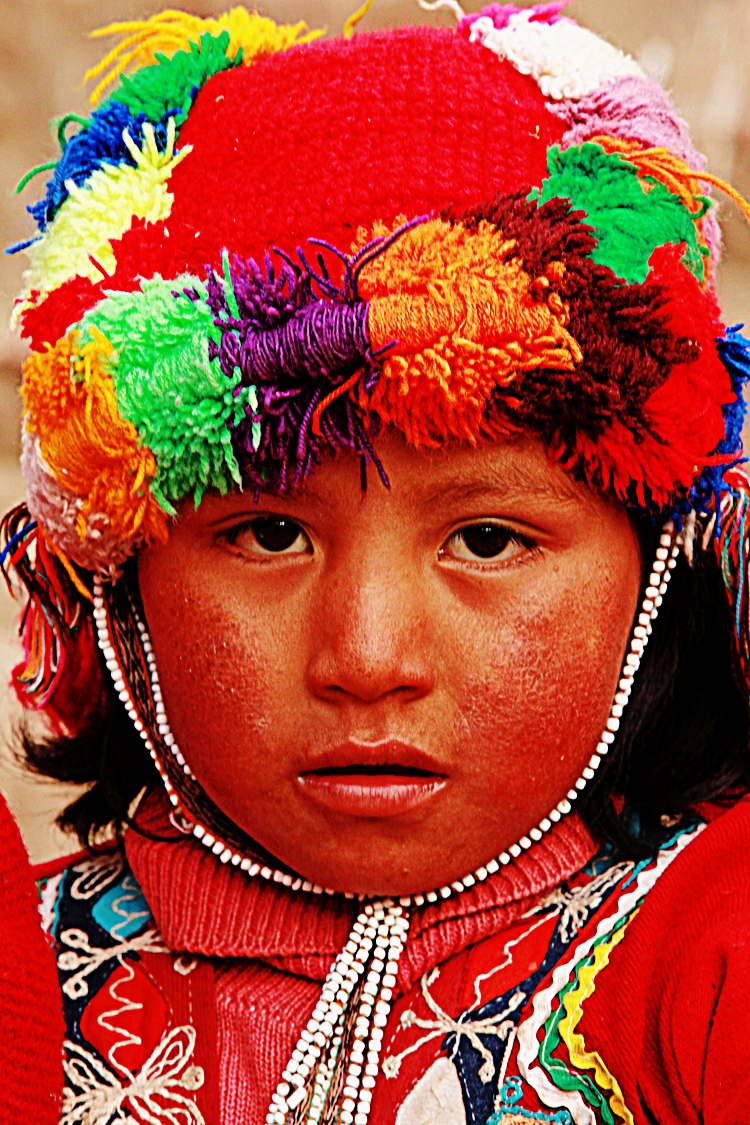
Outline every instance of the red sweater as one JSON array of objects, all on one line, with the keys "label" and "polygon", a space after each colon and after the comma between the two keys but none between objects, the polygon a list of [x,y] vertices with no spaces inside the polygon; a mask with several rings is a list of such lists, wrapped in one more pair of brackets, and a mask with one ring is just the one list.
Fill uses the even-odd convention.
[{"label": "red sweater", "polygon": [[[570,1041],[618,1082],[622,1099],[597,1110],[593,1062],[578,1068],[568,1102],[538,1100],[540,1066],[526,1067],[533,1084],[525,1080],[521,1054],[542,995],[553,977],[544,969],[563,923],[574,937],[556,962],[595,938],[628,895],[637,897],[636,873],[603,865],[578,876],[597,849],[582,824],[572,817],[512,866],[473,890],[414,914],[383,1049],[394,1077],[379,1076],[372,1103],[371,1125],[456,1125],[493,1120],[499,1125],[525,1125],[532,1120],[564,1121],[567,1104],[576,1123],[628,1119],[644,1125],[740,1125],[746,1118],[750,1081],[739,1030],[750,1003],[750,963],[748,949],[750,876],[743,858],[750,844],[750,803],[743,802],[668,856],[671,861],[614,943],[587,993]],[[209,1125],[262,1125],[273,1089],[320,992],[320,981],[347,937],[353,908],[346,900],[313,898],[253,880],[223,865],[191,839],[160,845],[128,833],[129,875],[117,857],[75,867],[48,889],[44,900],[65,966],[61,974],[77,1063],[95,1074],[111,1072],[123,1091],[131,1076],[154,1075],[170,1049],[177,1060],[174,1091],[190,1100]],[[456,1020],[475,1022],[498,1011],[530,979],[536,982],[522,1011],[517,1035],[479,1037],[494,1058],[495,1082],[484,1085],[477,1079],[479,1057]],[[154,796],[142,814],[151,828],[172,832],[163,800]],[[553,1045],[552,1067],[574,1057]],[[504,1091],[497,1093],[501,1057],[506,1065]],[[401,1019],[412,1011],[426,1028]],[[589,1080],[594,1094],[575,1094]],[[563,1011],[554,999],[550,1019]],[[438,978],[424,978],[438,965]]]},{"label": "red sweater", "polygon": [[20,834],[4,800],[0,794],[0,1041],[2,1045],[3,1075],[0,1085],[0,1122],[16,1125],[51,1125],[59,1120],[63,1080],[62,1059],[63,1018],[53,953],[41,929],[33,878]]}]

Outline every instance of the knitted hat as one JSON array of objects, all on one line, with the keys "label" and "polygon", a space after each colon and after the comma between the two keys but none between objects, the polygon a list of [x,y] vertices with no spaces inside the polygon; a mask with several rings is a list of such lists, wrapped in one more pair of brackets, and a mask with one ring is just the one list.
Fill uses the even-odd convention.
[{"label": "knitted hat", "polygon": [[[657,516],[710,520],[740,623],[747,619],[742,569],[746,481],[738,470],[750,343],[722,322],[712,283],[721,239],[708,185],[717,185],[748,211],[736,192],[709,174],[667,96],[630,58],[563,15],[557,0],[530,8],[494,4],[460,20],[456,30],[408,27],[323,41],[303,24],[284,28],[239,7],[213,21],[171,12],[102,30],[123,37],[90,76],[100,79],[92,100],[113,89],[86,120],[69,115],[58,124],[62,152],[34,214],[40,233],[20,247],[31,260],[13,317],[33,349],[24,369],[23,462],[29,505],[5,517],[5,552],[32,593],[24,630],[26,656],[15,677],[26,704],[43,707],[75,690],[91,671],[86,612],[92,572],[114,579],[125,560],[142,545],[165,540],[178,502],[213,489],[289,490],[303,482],[328,452],[351,450],[387,484],[388,466],[378,457],[378,432],[391,425],[416,447],[489,440],[524,431],[541,439],[553,458],[600,494]],[[743,660],[746,628],[737,628]]]}]

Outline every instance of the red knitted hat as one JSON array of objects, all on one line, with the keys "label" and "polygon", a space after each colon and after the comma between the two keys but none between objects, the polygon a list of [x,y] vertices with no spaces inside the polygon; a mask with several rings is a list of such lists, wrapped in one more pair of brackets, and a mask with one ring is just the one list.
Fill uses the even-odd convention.
[{"label": "red knitted hat", "polygon": [[[42,200],[31,208],[41,231],[24,246],[31,260],[15,317],[34,350],[25,367],[24,465],[30,514],[19,511],[6,522],[7,550],[44,612],[27,614],[20,693],[38,706],[60,682],[65,633],[78,621],[80,599],[90,599],[90,571],[113,577],[133,549],[164,537],[180,499],[237,486],[284,491],[302,482],[328,452],[351,450],[388,481],[378,454],[378,430],[392,425],[417,447],[528,432],[543,440],[552,457],[606,496],[655,513],[717,517],[723,504],[729,529],[740,485],[726,475],[737,462],[744,409],[740,390],[750,371],[747,341],[722,324],[711,280],[721,240],[706,185],[720,182],[706,172],[668,98],[631,59],[562,15],[562,1],[527,8],[493,4],[451,29],[407,28],[322,42],[301,25],[283,28],[239,8],[213,21],[171,12],[117,29],[126,35],[95,71],[114,91],[69,138],[69,119],[59,125],[63,151]],[[69,688],[87,669],[88,640],[69,661]],[[25,551],[37,539],[34,565]]]}]

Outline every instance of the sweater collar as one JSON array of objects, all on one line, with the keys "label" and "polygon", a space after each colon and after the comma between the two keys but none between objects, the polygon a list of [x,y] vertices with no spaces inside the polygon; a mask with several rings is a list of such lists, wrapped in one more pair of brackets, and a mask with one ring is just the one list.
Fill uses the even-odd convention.
[{"label": "sweater collar", "polygon": [[[128,860],[164,939],[171,949],[210,956],[258,959],[283,970],[316,980],[324,979],[332,962],[347,940],[358,904],[340,895],[320,896],[292,891],[279,884],[252,877],[222,862],[191,836],[181,836],[174,842],[156,842],[129,830],[125,842]],[[578,872],[595,854],[597,845],[580,818],[571,814],[512,864],[460,894],[413,910],[408,942],[400,963],[399,983],[404,988],[444,959],[512,924],[553,887]],[[166,795],[160,790],[147,795],[138,812],[138,824],[160,836],[175,834]]]}]

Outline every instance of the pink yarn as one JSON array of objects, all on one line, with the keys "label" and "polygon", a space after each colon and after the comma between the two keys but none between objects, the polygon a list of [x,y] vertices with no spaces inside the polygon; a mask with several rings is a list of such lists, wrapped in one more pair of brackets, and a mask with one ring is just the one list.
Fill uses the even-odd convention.
[{"label": "pink yarn", "polygon": [[580,144],[598,134],[602,134],[639,141],[648,146],[666,147],[695,168],[701,170],[705,167],[706,160],[693,146],[689,136],[687,124],[678,115],[668,94],[656,83],[634,75],[628,75],[607,83],[578,101],[569,100],[547,105],[548,110],[563,120],[568,127],[562,141],[564,148]]},{"label": "pink yarn", "polygon": [[[597,135],[606,135],[639,142],[648,147],[666,147],[697,171],[706,168],[706,159],[692,144],[686,122],[678,115],[668,94],[656,83],[637,76],[625,76],[610,82],[578,101],[547,102],[547,110],[565,122],[567,129],[560,143],[564,149],[579,145]],[[711,253],[712,271],[718,266],[722,250],[722,236],[714,207],[702,220],[702,232]]]},{"label": "pink yarn", "polygon": [[521,12],[528,13],[529,22],[542,22],[550,24],[557,22],[562,18],[561,13],[567,5],[570,0],[552,0],[552,2],[539,4],[529,8],[520,8],[513,4],[504,4],[492,3],[487,5],[478,12],[469,14],[459,21],[458,31],[468,31],[475,20],[481,17],[488,17],[492,19],[495,28],[499,30],[505,28],[513,17]]}]

